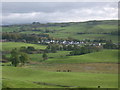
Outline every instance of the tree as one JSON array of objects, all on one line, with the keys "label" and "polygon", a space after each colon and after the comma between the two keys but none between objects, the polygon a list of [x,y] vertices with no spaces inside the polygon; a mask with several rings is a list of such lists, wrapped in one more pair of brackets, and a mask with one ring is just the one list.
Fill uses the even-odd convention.
[{"label": "tree", "polygon": [[20,47],[20,52],[26,52],[27,48],[25,46],[21,46],[23,47]]},{"label": "tree", "polygon": [[28,57],[26,53],[21,53],[20,58],[19,56],[21,64],[22,65],[23,65],[28,61]]},{"label": "tree", "polygon": [[32,53],[30,52],[35,51],[35,48],[32,46],[28,46],[26,50],[27,53]]},{"label": "tree", "polygon": [[12,49],[11,54],[11,55],[10,59],[13,66],[17,67],[19,63],[19,55],[17,49],[15,48],[16,49]]},{"label": "tree", "polygon": [[10,60],[13,66],[17,67],[19,64],[20,62],[22,66],[23,65],[24,65],[28,59],[28,57],[26,53],[22,53],[18,52],[19,51],[15,48],[16,49],[12,49],[11,54]]},{"label": "tree", "polygon": [[42,58],[43,56],[43,60],[47,60],[48,57],[46,53],[43,53]]}]

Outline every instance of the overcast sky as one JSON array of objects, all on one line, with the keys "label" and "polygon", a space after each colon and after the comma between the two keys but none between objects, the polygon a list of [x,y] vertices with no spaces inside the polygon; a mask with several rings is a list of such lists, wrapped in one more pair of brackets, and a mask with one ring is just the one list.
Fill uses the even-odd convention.
[{"label": "overcast sky", "polygon": [[3,2],[2,5],[2,20],[3,24],[18,24],[27,23],[31,23],[35,21],[37,21],[41,23],[54,22],[78,22],[92,20],[106,20],[117,19],[118,15],[118,3],[116,2],[62,2],[55,2],[57,3],[51,2],[35,2],[37,3],[29,2],[23,2],[25,3],[19,2]]}]

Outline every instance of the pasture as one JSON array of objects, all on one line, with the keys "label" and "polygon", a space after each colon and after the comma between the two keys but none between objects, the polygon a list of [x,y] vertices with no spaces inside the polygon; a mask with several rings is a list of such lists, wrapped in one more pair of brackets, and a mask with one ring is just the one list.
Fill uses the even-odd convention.
[{"label": "pasture", "polygon": [[[41,85],[39,86],[34,84],[33,82],[41,82],[54,84],[58,85],[75,86],[82,88],[97,88],[97,86],[101,86],[101,88],[117,88],[118,80],[117,74],[107,74],[90,73],[74,72],[55,72],[45,71],[33,69],[17,67],[5,66],[3,68],[3,74],[2,72],[3,76],[3,84],[5,88],[8,84],[8,87],[16,87],[18,88],[22,86],[23,87],[31,87],[33,86],[34,88],[34,85],[38,87],[42,87]],[[12,82],[13,82],[14,80],[14,83],[9,83]],[[44,85],[43,87],[45,87]],[[32,86],[29,86],[30,85]]]},{"label": "pasture", "polygon": [[[18,48],[19,49],[21,47],[26,46],[24,47],[32,46],[36,49],[45,49],[47,47],[44,45],[38,45],[40,44],[36,45],[38,44],[33,44],[20,42],[2,42],[2,51],[9,51],[13,49],[14,48]],[[1,42],[0,41],[0,43],[1,43]]]},{"label": "pasture", "polygon": [[[49,59],[50,58],[61,58],[61,59],[66,57],[67,53],[68,55],[70,51],[57,51],[57,53],[47,53]],[[29,57],[31,61],[42,61],[42,54],[28,54]]]},{"label": "pasture", "polygon": [[70,56],[68,56],[64,58],[55,58],[49,59],[43,62],[48,63],[97,63],[95,62],[100,63],[117,63],[118,61],[118,50],[103,50],[103,51],[91,53],[82,55]]}]

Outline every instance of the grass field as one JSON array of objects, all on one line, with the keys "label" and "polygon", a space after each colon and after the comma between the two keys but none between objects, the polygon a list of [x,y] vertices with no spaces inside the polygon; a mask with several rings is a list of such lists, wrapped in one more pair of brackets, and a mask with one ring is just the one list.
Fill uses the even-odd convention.
[{"label": "grass field", "polygon": [[[3,69],[3,83],[4,87],[18,87],[16,88],[23,87],[50,87],[46,85],[39,86],[34,84],[33,82],[41,82],[55,84],[60,85],[77,86],[81,87],[82,88],[97,88],[97,86],[101,86],[101,88],[117,88],[118,79],[117,74],[104,74],[92,73],[88,73],[72,72],[52,72],[44,71],[33,69],[24,68],[18,67],[14,67],[8,66],[10,67],[4,66]],[[15,83],[12,83],[13,82]]]},{"label": "grass field", "polygon": [[[65,58],[67,54],[69,54],[70,51],[57,51],[57,53],[47,53],[49,59],[50,58]],[[42,61],[42,54],[28,54],[28,55],[30,59],[30,60],[35,61]]]},{"label": "grass field", "polygon": [[104,62],[108,63],[112,62],[110,63],[117,63],[118,61],[118,50],[104,50],[102,51],[93,53],[81,55],[72,56],[68,56],[64,58],[55,58],[49,59],[44,62],[49,63],[90,63],[101,62],[99,63],[103,62],[104,64]]},{"label": "grass field", "polygon": [[[43,45],[32,44],[20,42],[2,42],[2,51],[9,51],[13,49],[14,48],[18,48],[18,49],[23,46],[28,47],[28,46],[32,46],[36,49],[45,49],[46,47],[47,46]],[[1,42],[0,41],[0,43],[1,43]]]}]

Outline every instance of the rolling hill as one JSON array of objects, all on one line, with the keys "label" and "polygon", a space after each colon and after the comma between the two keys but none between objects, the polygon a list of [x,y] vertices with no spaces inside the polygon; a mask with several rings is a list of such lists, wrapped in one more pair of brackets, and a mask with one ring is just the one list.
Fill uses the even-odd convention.
[{"label": "rolling hill", "polygon": [[[58,38],[67,38],[69,37],[81,40],[86,39],[101,39],[112,40],[114,42],[118,42],[118,36],[116,35],[111,35],[111,32],[115,32],[118,31],[118,21],[116,20],[104,20],[102,21],[95,21],[79,22],[63,23],[54,23],[40,24],[35,26],[31,24],[26,25],[22,24],[24,25],[15,25],[7,27],[3,27],[2,30],[4,32],[16,32],[28,34],[37,34],[46,33],[50,35],[51,37]],[[33,28],[36,27],[36,29]]]},{"label": "rolling hill", "polygon": [[104,50],[102,51],[93,53],[81,55],[71,56],[67,56],[63,58],[55,58],[49,59],[44,62],[48,63],[97,63],[95,62],[99,63],[103,63],[101,62],[106,63],[117,63],[118,61],[118,50]]}]

